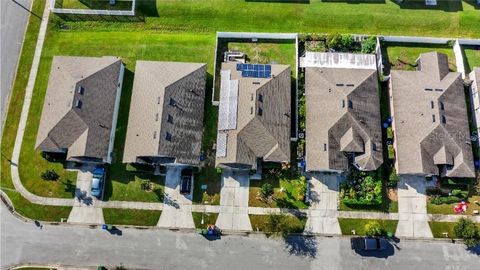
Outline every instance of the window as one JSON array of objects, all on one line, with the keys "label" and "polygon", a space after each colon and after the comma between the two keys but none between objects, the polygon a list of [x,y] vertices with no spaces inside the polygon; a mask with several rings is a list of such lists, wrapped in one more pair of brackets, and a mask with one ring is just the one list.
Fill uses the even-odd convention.
[{"label": "window", "polygon": [[353,103],[350,99],[348,102],[348,107],[352,109],[353,107]]},{"label": "window", "polygon": [[446,124],[446,118],[443,114],[442,116],[442,123],[445,124]]},{"label": "window", "polygon": [[176,101],[172,98],[170,98],[169,103],[169,105],[174,106],[176,106]]},{"label": "window", "polygon": [[168,132],[166,132],[165,137],[165,138],[167,141],[171,141],[172,137],[172,135]]},{"label": "window", "polygon": [[432,115],[432,122],[436,122],[435,115]]},{"label": "window", "polygon": [[81,100],[77,100],[75,103],[75,107],[81,109],[82,105],[82,101]]},{"label": "window", "polygon": [[327,144],[324,144],[324,151],[327,151]]},{"label": "window", "polygon": [[168,114],[167,118],[167,122],[173,124],[173,116],[169,114]]},{"label": "window", "polygon": [[261,116],[263,115],[263,111],[262,108],[258,108],[258,115]]},{"label": "window", "polygon": [[375,143],[372,143],[372,149],[373,151],[377,151],[377,147]]},{"label": "window", "polygon": [[444,110],[444,103],[442,102],[440,102],[440,109],[443,110]]},{"label": "window", "polygon": [[258,100],[259,102],[263,102],[263,95],[261,94],[258,95]]},{"label": "window", "polygon": [[434,103],[435,102],[431,101],[431,108],[434,109]]},{"label": "window", "polygon": [[79,86],[78,88],[78,92],[77,90],[78,94],[83,95],[85,90],[86,89],[82,86]]}]

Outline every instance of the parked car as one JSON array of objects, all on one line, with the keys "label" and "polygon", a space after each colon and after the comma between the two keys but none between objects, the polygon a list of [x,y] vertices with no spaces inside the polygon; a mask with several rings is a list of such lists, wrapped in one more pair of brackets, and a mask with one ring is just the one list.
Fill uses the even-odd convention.
[{"label": "parked car", "polygon": [[366,251],[378,251],[385,250],[388,244],[386,239],[377,237],[356,237],[351,239],[351,247],[353,250]]},{"label": "parked car", "polygon": [[193,179],[193,169],[191,168],[184,168],[181,173],[181,177],[180,192],[182,194],[190,194],[191,192],[192,185]]},{"label": "parked car", "polygon": [[92,180],[91,191],[92,196],[94,196],[98,198],[101,198],[105,181],[105,168],[103,167],[96,167],[93,172],[93,176]]}]

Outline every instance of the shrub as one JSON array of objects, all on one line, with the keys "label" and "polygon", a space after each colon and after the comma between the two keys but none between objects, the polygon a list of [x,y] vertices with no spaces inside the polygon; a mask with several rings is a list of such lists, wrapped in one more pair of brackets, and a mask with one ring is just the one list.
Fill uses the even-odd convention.
[{"label": "shrub", "polygon": [[372,222],[368,222],[365,226],[365,234],[372,237],[375,236],[379,236],[383,234],[383,229],[382,229],[380,224],[376,221],[370,221]]},{"label": "shrub", "polygon": [[46,171],[42,172],[41,177],[44,180],[49,180],[54,181],[58,179],[59,177],[59,175],[53,170],[47,169]]},{"label": "shrub", "polygon": [[388,127],[386,131],[387,135],[387,139],[393,140],[392,139],[394,138],[393,129],[392,127]]},{"label": "shrub", "polygon": [[454,229],[456,236],[462,238],[465,242],[465,244],[469,247],[473,247],[479,244],[480,242],[480,233],[479,229],[470,219],[462,218],[457,221],[457,222],[454,227]]},{"label": "shrub", "polygon": [[150,182],[151,181],[144,179],[146,180],[142,180],[141,183],[141,189],[145,191],[147,191],[151,190],[152,186]]},{"label": "shrub", "polygon": [[280,236],[285,237],[289,235],[292,231],[292,230],[291,226],[289,226],[287,218],[285,214],[269,214],[267,217],[267,221],[265,225],[266,232],[271,234]]},{"label": "shrub", "polygon": [[388,149],[387,147],[388,153],[388,158],[391,159],[395,159],[395,150],[393,146],[394,145],[388,145]]},{"label": "shrub", "polygon": [[329,35],[328,35],[326,39],[327,45],[328,48],[335,51],[339,51],[344,52],[349,51],[352,46],[354,42],[353,37],[350,35],[331,34]]},{"label": "shrub", "polygon": [[454,196],[444,196],[434,195],[436,196],[432,196],[431,203],[436,205],[447,204],[457,203],[463,200],[461,198]]},{"label": "shrub", "polygon": [[399,179],[399,177],[396,172],[396,169],[394,168],[393,167],[389,175],[388,182],[388,186],[391,187],[396,187],[398,183]]},{"label": "shrub", "polygon": [[371,36],[361,42],[361,53],[371,53],[375,52],[376,45],[377,41],[375,36]]},{"label": "shrub", "polygon": [[269,183],[266,183],[262,185],[260,191],[260,195],[263,200],[267,200],[268,199],[274,194],[274,190],[273,186]]}]

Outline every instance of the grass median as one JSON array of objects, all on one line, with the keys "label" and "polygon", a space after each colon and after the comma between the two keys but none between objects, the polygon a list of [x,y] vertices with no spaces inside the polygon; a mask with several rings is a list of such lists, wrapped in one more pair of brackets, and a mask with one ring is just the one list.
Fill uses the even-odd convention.
[{"label": "grass median", "polygon": [[339,224],[343,235],[353,235],[352,230],[355,230],[355,235],[359,235],[364,236],[365,234],[365,225],[371,222],[378,222],[383,230],[387,232],[395,233],[398,222],[398,220],[387,220],[365,219],[360,219],[342,218],[338,218]]},{"label": "grass median", "polygon": [[147,226],[156,226],[161,215],[161,211],[153,210],[148,210],[126,209],[108,208],[104,208],[103,211],[104,219],[106,224],[121,225]]}]

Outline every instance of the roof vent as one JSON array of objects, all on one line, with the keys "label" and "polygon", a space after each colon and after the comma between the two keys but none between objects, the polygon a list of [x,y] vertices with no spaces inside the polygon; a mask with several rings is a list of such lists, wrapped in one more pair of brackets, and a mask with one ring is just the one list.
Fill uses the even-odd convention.
[{"label": "roof vent", "polygon": [[252,84],[256,85],[260,85],[260,82],[252,82]]},{"label": "roof vent", "polygon": [[435,91],[442,92],[443,90],[444,89],[436,88]]},{"label": "roof vent", "polygon": [[82,106],[82,101],[80,100],[76,100],[75,105],[75,107],[80,109]]},{"label": "roof vent", "polygon": [[82,86],[79,86],[77,92],[79,93],[77,94],[83,95],[85,90],[86,89]]},{"label": "roof vent", "polygon": [[345,84],[339,83],[337,83],[336,86],[343,87],[344,85]]},{"label": "roof vent", "polygon": [[350,87],[354,87],[354,84],[348,84],[345,86]]},{"label": "roof vent", "polygon": [[165,137],[165,138],[167,141],[171,141],[172,137],[172,135],[168,132],[166,132]]},{"label": "roof vent", "polygon": [[169,114],[168,114],[167,118],[167,122],[173,124],[173,116]]},{"label": "roof vent", "polygon": [[433,89],[429,88],[425,88],[425,91],[433,91]]}]

